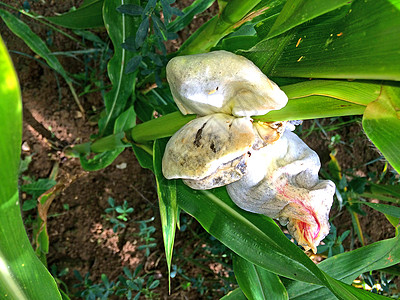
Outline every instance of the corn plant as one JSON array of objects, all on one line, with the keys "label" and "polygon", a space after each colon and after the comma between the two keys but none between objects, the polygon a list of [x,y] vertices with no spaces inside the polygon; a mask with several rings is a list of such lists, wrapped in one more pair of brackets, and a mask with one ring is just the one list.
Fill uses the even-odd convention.
[{"label": "corn plant", "polygon": [[[165,58],[157,60],[154,47],[141,48],[136,44],[158,46],[175,32],[187,25],[195,14],[207,8],[214,1],[195,1],[172,21],[171,1],[139,0],[98,1],[86,0],[79,9],[45,20],[67,28],[84,29],[105,26],[114,47],[114,54],[108,65],[108,73],[113,87],[105,96],[105,111],[99,122],[100,134],[91,141],[70,149],[70,153],[79,157],[83,167],[88,170],[97,170],[106,167],[127,147],[132,147],[140,164],[155,173],[167,263],[170,270],[178,210],[184,210],[198,220],[205,229],[235,253],[233,265],[239,288],[223,298],[276,299],[379,299],[384,297],[355,288],[350,285],[355,278],[363,273],[390,267],[400,262],[399,236],[378,242],[327,259],[316,266],[304,252],[290,241],[270,217],[243,211],[233,203],[224,187],[201,191],[192,190],[178,179],[168,180],[162,174],[162,159],[168,138],[196,116],[182,114],[176,107],[167,84],[163,83]],[[260,116],[251,116],[254,121],[268,122],[354,115],[361,115],[364,132],[381,152],[396,171],[400,171],[400,125],[398,112],[400,105],[400,0],[361,1],[335,0],[324,1],[308,0],[218,0],[219,12],[185,41],[179,50],[168,57],[204,53],[215,50],[225,50],[245,57],[276,82],[290,99],[285,107]],[[0,170],[2,181],[0,214],[8,216],[0,219],[0,260],[10,265],[14,276],[1,270],[0,276],[14,279],[0,281],[6,293],[32,293],[31,299],[56,299],[60,297],[39,297],[37,293],[55,291],[54,282],[35,258],[29,247],[18,213],[16,175],[20,132],[0,137],[2,158],[12,154],[14,159],[7,159],[8,166]],[[20,128],[18,87],[13,90],[15,106],[6,105],[5,88],[0,103],[2,121],[2,133],[9,133],[6,128]],[[384,213],[397,230],[400,216],[396,207],[380,204],[363,202]],[[398,186],[371,186],[371,190],[363,193],[372,198],[373,191],[383,199],[389,194],[398,196]],[[23,30],[28,31],[8,13],[1,11],[0,15],[17,35],[24,39]],[[20,248],[23,240],[30,255],[25,264],[16,263],[10,250]],[[48,59],[48,52],[27,41],[28,45],[53,68],[59,69],[59,65]],[[30,269],[46,277],[38,284],[26,285],[34,278],[26,275],[28,263]],[[152,60],[158,73],[147,72],[144,58]],[[10,239],[10,229],[22,231],[19,239]],[[3,118],[11,108],[15,117]],[[164,12],[164,23],[158,18],[160,9]],[[1,72],[2,82],[6,82],[5,72]],[[144,123],[136,124],[136,116]],[[135,47],[128,43],[135,40]],[[7,209],[15,211],[13,216]],[[47,283],[51,288],[43,288]]]}]

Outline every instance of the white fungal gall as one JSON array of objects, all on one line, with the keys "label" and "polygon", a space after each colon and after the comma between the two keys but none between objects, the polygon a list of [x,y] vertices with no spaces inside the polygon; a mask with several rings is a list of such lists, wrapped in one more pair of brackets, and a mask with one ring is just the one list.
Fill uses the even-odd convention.
[{"label": "white fungal gall", "polygon": [[320,168],[320,162],[316,153],[312,150],[296,135],[289,131],[285,131],[282,137],[275,143],[253,152],[247,163],[247,173],[242,179],[227,186],[227,190],[232,200],[240,207],[245,210],[266,215],[280,220],[283,225],[288,225],[288,229],[291,234],[306,250],[311,249],[316,253],[316,247],[329,232],[328,214],[332,204],[335,185],[329,180],[321,181],[318,177],[318,172]]},{"label": "white fungal gall", "polygon": [[328,214],[332,203],[335,186],[331,181],[321,181],[318,177],[320,162],[317,154],[287,129],[295,127],[289,122],[252,122],[251,116],[262,115],[285,106],[288,100],[287,96],[250,61],[243,57],[224,51],[216,51],[210,53],[177,57],[172,59],[167,66],[167,78],[175,101],[182,114],[196,114],[200,117],[188,123],[173,135],[167,144],[162,162],[163,175],[168,179],[182,178],[185,184],[195,189],[209,189],[226,185],[229,194],[234,202],[244,210],[263,214],[279,220],[305,249],[311,249],[316,253],[316,246],[329,232]]},{"label": "white fungal gall", "polygon": [[284,92],[273,82],[266,77],[251,61],[241,56],[225,51],[216,51],[208,53],[175,57],[168,63],[166,71],[172,94],[178,107],[183,114],[197,114],[201,116],[217,113],[223,113],[239,117],[259,115],[263,115],[272,110],[282,109],[287,103],[288,99]]},{"label": "white fungal gall", "polygon": [[197,189],[208,189],[224,185],[240,179],[246,171],[246,163],[248,156],[247,152],[251,150],[255,136],[250,118],[237,118],[223,114],[214,114],[193,120],[185,125],[171,137],[166,147],[162,162],[162,170],[165,177],[169,179],[180,178],[184,179],[185,183],[191,187]]}]

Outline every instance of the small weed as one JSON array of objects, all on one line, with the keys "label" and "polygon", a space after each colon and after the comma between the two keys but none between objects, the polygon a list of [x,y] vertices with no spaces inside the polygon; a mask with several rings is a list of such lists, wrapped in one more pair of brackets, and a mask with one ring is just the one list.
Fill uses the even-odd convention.
[{"label": "small weed", "polygon": [[111,216],[105,218],[109,220],[113,225],[114,223],[113,230],[115,234],[119,228],[125,228],[126,226],[124,222],[128,221],[129,214],[130,214],[135,210],[131,207],[128,207],[128,202],[125,200],[122,206],[116,206],[113,198],[109,197],[108,200],[110,207],[105,209],[105,212],[110,215],[111,213]]},{"label": "small weed", "polygon": [[102,274],[100,283],[95,283],[89,278],[91,273],[87,273],[84,277],[77,271],[74,271],[75,276],[80,282],[73,287],[81,290],[74,295],[78,297],[89,300],[104,299],[109,299],[110,296],[114,295],[124,299],[132,299],[137,300],[142,294],[148,299],[153,299],[160,296],[153,290],[160,285],[160,280],[155,280],[153,275],[144,274],[143,276],[138,276],[143,267],[142,265],[139,265],[132,273],[126,266],[123,270],[125,276],[121,275],[118,278],[117,282],[110,281],[106,275]]},{"label": "small weed", "polygon": [[147,258],[150,254],[150,249],[156,247],[155,238],[151,237],[151,236],[156,230],[157,229],[153,226],[148,226],[147,224],[153,221],[154,221],[154,217],[151,218],[146,220],[140,221],[138,221],[139,225],[139,232],[137,235],[140,239],[142,243],[144,243],[145,244],[140,246],[139,245],[138,250],[145,250],[145,254]]}]

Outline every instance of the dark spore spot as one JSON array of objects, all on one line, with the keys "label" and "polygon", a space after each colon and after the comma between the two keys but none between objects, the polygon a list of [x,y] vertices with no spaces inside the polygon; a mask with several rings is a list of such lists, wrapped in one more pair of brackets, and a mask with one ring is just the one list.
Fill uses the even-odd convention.
[{"label": "dark spore spot", "polygon": [[206,121],[198,131],[197,130],[196,136],[194,142],[193,142],[196,147],[200,147],[201,145],[200,141],[202,137],[202,132],[207,123]]},{"label": "dark spore spot", "polygon": [[216,150],[215,145],[213,141],[210,146],[210,149],[215,153],[217,153],[217,148]]}]

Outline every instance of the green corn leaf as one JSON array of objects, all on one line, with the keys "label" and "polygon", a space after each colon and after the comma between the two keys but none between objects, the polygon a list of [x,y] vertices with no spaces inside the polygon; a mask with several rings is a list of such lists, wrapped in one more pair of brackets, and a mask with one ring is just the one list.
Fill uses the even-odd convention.
[{"label": "green corn leaf", "polygon": [[0,155],[1,159],[0,178],[0,292],[0,298],[5,299],[37,300],[46,299],[61,299],[56,283],[50,274],[34,253],[25,231],[20,211],[18,188],[18,174],[22,134],[22,109],[20,91],[18,81],[9,56],[3,42],[0,37],[0,133]]},{"label": "green corn leaf", "polygon": [[178,180],[177,187],[178,205],[187,212],[195,217],[205,229],[236,253],[250,262],[276,274],[292,279],[326,287],[340,299],[368,299],[380,299],[380,297],[371,293],[360,291],[355,288],[339,282],[322,271],[296,246],[288,240],[276,224],[268,217],[243,211],[232,202],[224,188],[220,188],[208,191],[193,191]]},{"label": "green corn leaf", "polygon": [[[382,241],[348,252],[334,256],[325,260],[318,265],[320,269],[324,271],[331,276],[344,282],[349,284],[362,273],[380,269],[398,264],[400,261],[400,249],[399,236],[395,238],[389,239]],[[315,299],[336,299],[328,289],[320,286],[311,285],[301,282],[292,282],[287,287],[290,299],[302,300]]]},{"label": "green corn leaf", "polygon": [[254,120],[272,121],[301,119],[309,119],[327,117],[363,114],[368,104],[378,98],[382,88],[382,84],[375,83],[355,82],[328,80],[313,80],[280,87],[287,95],[289,99],[288,104],[283,108],[276,111],[272,111],[266,115],[262,116],[255,116]]},{"label": "green corn leaf", "polygon": [[327,0],[323,1],[315,0],[288,0],[285,5],[276,21],[268,34],[268,38],[271,38],[291,29],[294,27],[304,23],[317,17],[340,7],[349,3],[349,0]]},{"label": "green corn leaf", "polygon": [[85,154],[81,154],[80,157],[80,162],[82,166],[83,169],[87,171],[95,171],[100,170],[108,166],[121,154],[124,149],[123,148],[121,149],[117,149],[104,152],[101,153],[96,155],[92,158],[88,158]]},{"label": "green corn leaf", "polygon": [[397,197],[400,198],[400,186],[396,185],[386,185],[370,183],[371,187],[371,192],[373,192],[375,194],[379,194]]},{"label": "green corn leaf", "polygon": [[114,54],[108,65],[108,74],[112,84],[112,89],[105,96],[106,116],[99,121],[99,128],[101,135],[107,134],[111,133],[115,120],[126,108],[126,104],[134,89],[136,73],[125,74],[127,62],[136,54],[126,50],[120,45],[129,37],[135,35],[138,25],[138,17],[127,16],[118,12],[116,8],[124,4],[134,4],[139,5],[139,0],[129,0],[127,1],[119,0],[117,1],[105,1],[103,9],[104,23],[113,44]]},{"label": "green corn leaf", "polygon": [[154,174],[153,162],[153,158],[152,151],[153,147],[145,145],[145,149],[143,149],[144,145],[141,146],[143,147],[140,147],[132,143],[132,147],[135,154],[135,156],[142,168],[145,168],[151,170]]},{"label": "green corn leaf", "polygon": [[369,193],[363,193],[359,195],[365,198],[376,199],[387,202],[391,202],[395,203],[400,204],[400,200],[399,198],[395,198],[387,196],[381,194]]},{"label": "green corn leaf", "polygon": [[297,27],[271,39],[267,38],[243,54],[249,58],[267,74],[271,76],[286,77],[362,79],[377,79],[400,80],[400,58],[398,54],[400,42],[400,6],[398,0],[388,1],[384,0],[366,1],[356,0],[338,9],[323,15],[306,24]]},{"label": "green corn leaf", "polygon": [[230,292],[226,295],[219,300],[247,300],[246,296],[244,294],[240,288],[238,288]]},{"label": "green corn leaf", "polygon": [[[171,264],[177,219],[177,214],[178,210],[177,205],[176,180],[167,180],[162,173],[162,159],[168,139],[163,139],[154,141],[154,173],[156,178],[160,212],[166,258],[168,267],[168,275],[170,275]],[[168,276],[169,280],[169,289],[171,289],[170,280],[170,276]]]},{"label": "green corn leaf", "polygon": [[241,289],[248,299],[270,299],[283,300],[288,299],[288,294],[279,277],[279,276],[251,263],[236,254],[233,258],[233,265],[235,276]]},{"label": "green corn leaf", "polygon": [[86,29],[104,27],[103,17],[102,12],[103,4],[104,0],[93,0],[91,1],[86,1],[77,9],[63,14],[58,16],[50,17],[46,17],[47,20],[55,24],[66,28],[75,29]]},{"label": "green corn leaf", "polygon": [[114,134],[121,132],[123,132],[129,129],[134,127],[136,124],[136,114],[134,110],[133,106],[131,106],[117,118],[115,123],[114,126]]},{"label": "green corn leaf", "polygon": [[363,202],[359,202],[370,207],[386,215],[389,215],[396,218],[400,218],[400,207],[385,204],[377,203]]},{"label": "green corn leaf", "polygon": [[381,93],[375,102],[374,101],[368,104],[364,114],[362,123],[364,131],[371,140],[397,172],[400,172],[400,109],[400,87],[398,84],[395,86],[390,86],[386,85],[382,87]]},{"label": "green corn leaf", "polygon": [[195,191],[186,186],[181,182],[177,183],[178,204],[181,208],[196,218],[202,225],[209,232],[239,255],[252,263],[283,276],[316,284],[321,284],[320,278],[316,278],[311,269],[318,273],[318,269],[312,261],[297,247],[291,242],[286,237],[272,219],[258,214],[253,214],[245,211],[236,206],[230,199],[225,189],[221,188],[209,191]]}]

